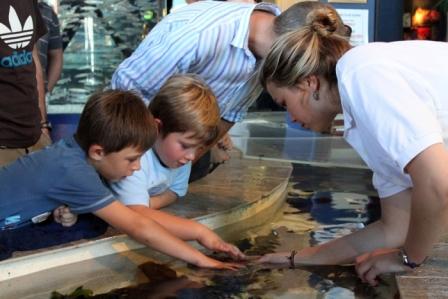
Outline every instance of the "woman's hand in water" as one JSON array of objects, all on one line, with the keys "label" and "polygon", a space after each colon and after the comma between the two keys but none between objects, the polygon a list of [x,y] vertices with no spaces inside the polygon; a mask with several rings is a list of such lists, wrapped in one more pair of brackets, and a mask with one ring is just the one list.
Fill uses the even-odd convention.
[{"label": "woman's hand in water", "polygon": [[291,256],[291,252],[279,252],[275,253],[272,253],[266,254],[259,258],[257,262],[260,263],[282,264],[289,265],[290,263],[289,257]]},{"label": "woman's hand in water", "polygon": [[399,254],[399,249],[379,249],[372,252],[364,254],[360,256],[356,260],[356,270],[359,276],[362,281],[374,286],[378,285],[377,276],[384,273],[391,273],[411,271],[412,269],[404,264]]},{"label": "woman's hand in water", "polygon": [[315,257],[317,250],[318,252],[318,247],[307,247],[300,250],[293,250],[286,252],[280,252],[267,254],[261,257],[257,262],[261,263],[282,264],[289,266],[291,268],[298,266],[317,265],[321,264]]}]

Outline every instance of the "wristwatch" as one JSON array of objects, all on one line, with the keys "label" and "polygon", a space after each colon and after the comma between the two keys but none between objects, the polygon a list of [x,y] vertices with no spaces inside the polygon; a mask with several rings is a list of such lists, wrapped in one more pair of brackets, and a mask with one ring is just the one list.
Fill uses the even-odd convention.
[{"label": "wristwatch", "polygon": [[[402,263],[407,266],[411,268],[412,269],[414,269],[420,266],[424,261],[422,263],[418,264],[414,262],[411,261],[406,252],[403,247],[402,249],[401,247],[399,254],[402,260]],[[426,258],[425,259],[426,261]]]}]

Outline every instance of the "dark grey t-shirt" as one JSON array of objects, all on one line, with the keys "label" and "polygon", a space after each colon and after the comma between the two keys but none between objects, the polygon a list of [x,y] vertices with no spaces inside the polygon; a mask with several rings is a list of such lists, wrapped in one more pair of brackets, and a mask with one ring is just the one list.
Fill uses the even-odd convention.
[{"label": "dark grey t-shirt", "polygon": [[79,214],[93,212],[106,206],[114,201],[114,197],[94,168],[88,163],[84,152],[73,138],[67,138],[41,151],[32,153],[23,157],[11,164],[0,168],[0,228],[13,228],[27,223],[35,216],[48,212],[63,204],[69,206],[72,212]]},{"label": "dark grey t-shirt", "polygon": [[38,39],[46,33],[46,28],[38,8],[37,0],[18,1],[14,0],[0,0],[0,7],[0,130],[0,146],[6,146],[12,148],[22,148],[31,146],[37,142],[41,134],[41,115],[38,105],[38,96],[35,66],[32,54],[34,46]]}]

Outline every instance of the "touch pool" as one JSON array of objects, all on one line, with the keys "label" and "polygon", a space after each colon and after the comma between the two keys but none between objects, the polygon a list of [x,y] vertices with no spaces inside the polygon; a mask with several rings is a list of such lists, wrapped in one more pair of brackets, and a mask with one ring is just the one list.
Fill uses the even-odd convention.
[{"label": "touch pool", "polygon": [[[248,119],[231,130],[231,135],[243,158],[242,162],[232,159],[230,163],[246,163],[251,160],[262,165],[286,160],[295,162],[285,204],[279,208],[279,212],[264,218],[257,214],[258,220],[263,219],[262,224],[254,228],[241,222],[226,227],[218,232],[227,239],[235,243],[248,254],[258,255],[270,252],[296,249],[326,241],[360,228],[379,217],[378,199],[370,183],[371,174],[359,158],[340,137],[317,136],[313,133],[292,129],[284,123],[285,113],[249,114]],[[290,269],[250,263],[246,268],[235,272],[198,269],[173,260],[144,248],[140,248],[57,267],[0,283],[0,290],[20,286],[20,298],[50,298],[52,290],[67,295],[81,286],[93,292],[95,298],[325,298],[391,298],[397,293],[394,278],[383,280],[379,288],[371,288],[360,282],[351,266],[337,267],[313,267]],[[245,197],[275,179],[277,174],[269,167],[244,165],[250,169],[261,169],[270,179],[266,181],[262,176],[241,176],[237,170],[228,183],[248,187],[247,183],[252,184],[252,189],[244,190],[241,196]],[[205,189],[220,193],[216,197],[224,195],[219,187],[207,186],[206,178]],[[224,175],[218,181],[222,183],[227,170],[219,167],[213,175]],[[246,183],[240,184],[241,178],[247,179]],[[217,205],[212,199],[210,207]],[[273,213],[274,207],[265,210]],[[2,296],[0,291],[0,298],[13,298]],[[106,295],[111,289],[113,293]]]},{"label": "touch pool", "polygon": [[[336,267],[308,267],[291,269],[255,264],[250,264],[244,269],[235,272],[198,269],[173,260],[156,259],[145,248],[121,254],[103,257],[30,275],[15,282],[24,285],[31,282],[57,280],[65,283],[54,289],[63,294],[70,293],[80,286],[93,291],[95,298],[270,298],[392,298],[397,292],[393,277],[382,281],[380,287],[372,288],[359,282],[352,266]],[[248,254],[260,254],[282,250],[299,249],[310,244],[320,243],[360,228],[379,217],[378,199],[370,185],[370,174],[364,169],[327,168],[303,165],[295,165],[288,189],[287,202],[269,223],[243,232],[238,230],[238,226],[228,227],[220,233],[233,241]],[[21,298],[50,298],[51,289],[46,292],[30,294]],[[114,293],[106,295],[112,288]]]}]

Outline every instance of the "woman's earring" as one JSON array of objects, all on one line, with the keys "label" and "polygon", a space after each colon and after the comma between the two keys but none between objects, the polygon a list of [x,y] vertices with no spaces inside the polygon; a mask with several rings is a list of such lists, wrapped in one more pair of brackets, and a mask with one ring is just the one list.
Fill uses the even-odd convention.
[{"label": "woman's earring", "polygon": [[314,91],[312,95],[313,99],[317,101],[319,100],[319,95],[318,91]]}]

